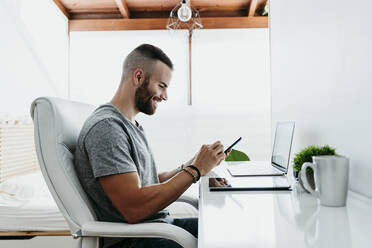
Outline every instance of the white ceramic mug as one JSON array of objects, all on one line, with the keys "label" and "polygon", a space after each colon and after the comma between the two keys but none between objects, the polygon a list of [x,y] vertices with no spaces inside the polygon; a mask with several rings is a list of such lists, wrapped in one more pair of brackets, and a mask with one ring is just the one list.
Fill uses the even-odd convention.
[{"label": "white ceramic mug", "polygon": [[[346,205],[347,194],[349,177],[349,159],[345,157],[341,156],[312,156],[313,163],[308,162],[304,163],[301,169],[300,174],[304,187],[312,194],[320,199],[320,204],[326,206],[337,207],[341,207]],[[308,167],[312,168],[314,172],[315,190],[312,189],[309,184],[306,175],[306,170]]]}]

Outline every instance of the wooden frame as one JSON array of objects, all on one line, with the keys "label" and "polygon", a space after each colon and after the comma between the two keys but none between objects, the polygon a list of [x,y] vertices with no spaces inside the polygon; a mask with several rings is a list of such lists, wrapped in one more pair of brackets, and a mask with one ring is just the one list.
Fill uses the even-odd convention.
[{"label": "wooden frame", "polygon": [[[163,18],[159,18],[155,19],[148,18],[146,19],[94,19],[72,20],[69,21],[69,31],[98,31],[121,30],[158,30],[165,29],[168,19]],[[268,17],[211,17],[209,18],[201,18],[203,26],[203,29],[238,28],[268,28]]]},{"label": "wooden frame", "polygon": [[68,230],[62,230],[58,231],[0,231],[0,239],[1,241],[2,237],[8,237],[6,238],[13,237],[21,236],[24,237],[29,237],[31,238],[37,236],[71,236],[71,232]]}]

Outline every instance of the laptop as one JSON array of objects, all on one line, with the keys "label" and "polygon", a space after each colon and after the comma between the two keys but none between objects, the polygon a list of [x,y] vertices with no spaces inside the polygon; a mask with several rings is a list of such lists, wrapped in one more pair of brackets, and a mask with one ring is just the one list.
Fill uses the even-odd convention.
[{"label": "laptop", "polygon": [[284,177],[254,177],[246,178],[248,177],[228,178],[209,178],[209,190],[212,191],[268,191],[287,190],[285,191],[291,190],[291,187],[287,180],[287,177],[283,176]]},{"label": "laptop", "polygon": [[230,164],[227,169],[233,177],[260,176],[282,176],[287,174],[289,164],[290,154],[295,126],[295,122],[291,122],[278,122],[276,126],[275,136],[274,141],[271,159],[271,161],[252,161],[238,162],[228,163]]}]

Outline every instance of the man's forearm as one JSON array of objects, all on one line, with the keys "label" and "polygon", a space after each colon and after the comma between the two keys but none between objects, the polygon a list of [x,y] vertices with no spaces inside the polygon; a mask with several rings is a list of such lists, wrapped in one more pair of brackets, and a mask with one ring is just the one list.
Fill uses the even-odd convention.
[{"label": "man's forearm", "polygon": [[[176,175],[179,171],[178,168],[176,169],[174,169],[170,171],[164,172],[158,174],[159,180],[161,183],[166,181],[170,179]],[[182,167],[182,168],[192,164],[191,163],[195,159],[193,158],[191,159],[185,163],[181,165]]]},{"label": "man's forearm", "polygon": [[166,172],[159,173],[158,175],[160,183],[166,182],[168,180],[175,176],[179,171],[176,169],[174,169],[174,170]]},{"label": "man's forearm", "polygon": [[178,199],[190,186],[193,182],[191,176],[185,172],[181,172],[166,182],[161,184],[145,186],[141,188],[137,200],[138,205],[139,206],[135,207],[136,211],[136,218],[132,219],[132,223],[135,223],[147,217],[152,215],[168,206],[170,204]]}]

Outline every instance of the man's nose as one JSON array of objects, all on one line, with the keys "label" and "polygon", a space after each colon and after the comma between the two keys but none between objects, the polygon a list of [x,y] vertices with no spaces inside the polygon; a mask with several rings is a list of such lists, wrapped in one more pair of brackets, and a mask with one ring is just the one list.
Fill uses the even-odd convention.
[{"label": "man's nose", "polygon": [[165,101],[169,100],[168,99],[167,91],[163,91],[161,95],[161,99]]}]

